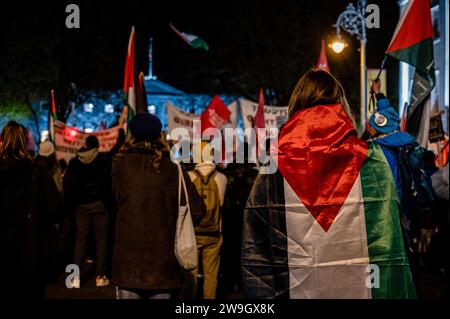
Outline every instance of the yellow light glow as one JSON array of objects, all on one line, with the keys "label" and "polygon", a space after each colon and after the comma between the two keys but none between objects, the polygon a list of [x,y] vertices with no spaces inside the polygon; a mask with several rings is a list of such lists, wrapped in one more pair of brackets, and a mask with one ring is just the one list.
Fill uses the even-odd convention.
[{"label": "yellow light glow", "polygon": [[331,47],[335,53],[339,53],[338,54],[342,52],[346,46],[346,43],[341,40],[335,40],[331,45]]}]

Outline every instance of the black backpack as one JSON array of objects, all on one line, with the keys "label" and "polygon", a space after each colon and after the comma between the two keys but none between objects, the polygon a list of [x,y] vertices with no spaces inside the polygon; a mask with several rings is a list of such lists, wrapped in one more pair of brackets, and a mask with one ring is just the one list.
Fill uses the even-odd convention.
[{"label": "black backpack", "polygon": [[423,169],[423,164],[422,155],[426,150],[417,143],[412,143],[400,148],[397,154],[399,176],[401,185],[401,197],[400,199],[403,229],[413,237],[418,237],[420,232],[420,226],[419,222],[420,218],[430,210],[434,202],[434,196],[431,179],[428,177]]}]

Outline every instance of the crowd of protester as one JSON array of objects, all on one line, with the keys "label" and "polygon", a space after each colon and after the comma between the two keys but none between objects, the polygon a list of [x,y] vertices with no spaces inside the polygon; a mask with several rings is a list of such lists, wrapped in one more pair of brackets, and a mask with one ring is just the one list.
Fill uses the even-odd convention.
[{"label": "crowd of protester", "polygon": [[[194,165],[184,165],[184,173],[198,250],[199,267],[191,272],[182,270],[174,254],[175,229],[178,213],[178,171],[171,159],[169,146],[164,137],[160,120],[152,114],[138,114],[130,121],[128,136],[121,130],[116,146],[108,153],[99,152],[99,141],[94,135],[88,136],[84,146],[69,163],[56,160],[55,145],[50,141],[41,142],[37,156],[33,157],[27,149],[27,129],[15,122],[10,122],[2,129],[0,145],[0,271],[4,298],[41,300],[45,298],[45,288],[48,283],[57,280],[69,263],[80,266],[81,275],[72,279],[73,288],[84,285],[87,265],[95,262],[96,287],[115,285],[118,299],[224,298],[245,288],[241,279],[242,237],[251,225],[244,225],[244,213],[249,196],[249,202],[255,201],[255,194],[262,187],[261,180],[252,190],[259,168],[250,162],[219,165],[208,159]],[[377,113],[370,118],[366,141],[380,146],[392,172],[399,197],[401,224],[410,265],[433,267],[448,279],[448,256],[446,252],[448,236],[448,164],[440,169],[434,165],[434,154],[420,147],[412,136],[399,130],[399,116],[382,93],[378,82],[371,86],[377,97]],[[340,103],[345,116],[351,117],[342,87],[323,71],[310,71],[294,90],[289,112],[291,119],[304,109]],[[265,208],[276,210],[276,203],[270,202]],[[404,186],[411,185],[412,179],[417,188],[412,190]],[[210,145],[202,142],[202,149]],[[268,180],[266,186],[276,182]],[[416,268],[412,267],[414,280]]]}]

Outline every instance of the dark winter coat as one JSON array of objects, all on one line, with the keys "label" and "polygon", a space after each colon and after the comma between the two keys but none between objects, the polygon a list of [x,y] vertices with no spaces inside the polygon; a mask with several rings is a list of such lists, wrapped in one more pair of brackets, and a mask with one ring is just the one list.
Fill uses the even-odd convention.
[{"label": "dark winter coat", "polygon": [[80,205],[92,203],[98,201],[102,201],[107,205],[111,191],[110,172],[110,160],[107,154],[99,153],[97,149],[79,151],[76,157],[70,161],[68,168],[64,176],[63,184],[66,200],[71,209],[74,209]]},{"label": "dark winter coat", "polygon": [[21,160],[0,160],[0,273],[4,276],[18,280],[15,274],[34,273],[44,271],[51,254],[52,237],[55,233],[54,224],[62,220],[64,209],[61,197],[52,178],[45,168],[34,165],[30,159],[25,158]]},{"label": "dark winter coat", "polygon": [[[174,242],[177,216],[178,212],[178,172],[177,167],[166,154],[163,158],[157,171],[151,160],[152,156],[143,149],[136,148],[123,157],[112,162],[112,183],[114,196],[117,203],[117,211],[116,233],[113,257],[112,280],[118,287],[151,290],[170,290],[177,289],[180,285],[181,271],[174,254]],[[205,212],[205,205],[186,173],[184,173],[184,178],[187,184],[192,217],[195,225],[200,222]]]}]

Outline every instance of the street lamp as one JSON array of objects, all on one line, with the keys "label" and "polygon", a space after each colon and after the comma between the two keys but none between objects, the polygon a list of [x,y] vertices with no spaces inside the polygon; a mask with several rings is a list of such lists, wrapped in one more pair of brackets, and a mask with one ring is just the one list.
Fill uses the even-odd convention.
[{"label": "street lamp", "polygon": [[340,53],[346,47],[345,42],[341,39],[340,32],[341,28],[352,36],[356,36],[360,43],[360,113],[361,131],[365,132],[366,112],[366,78],[367,74],[366,65],[366,41],[367,43],[366,35],[365,14],[366,0],[359,0],[356,9],[352,3],[348,4],[347,8],[340,14],[336,22],[337,39],[331,46],[336,53]]},{"label": "street lamp", "polygon": [[337,53],[341,53],[347,45],[343,40],[339,38],[340,39],[335,40],[330,46],[336,54]]}]

